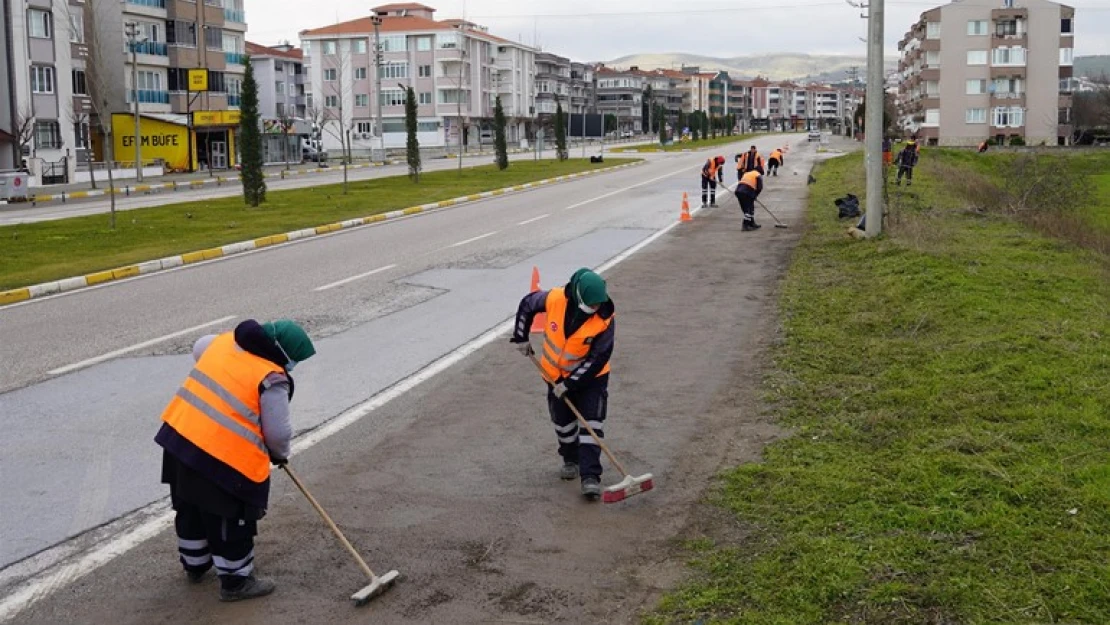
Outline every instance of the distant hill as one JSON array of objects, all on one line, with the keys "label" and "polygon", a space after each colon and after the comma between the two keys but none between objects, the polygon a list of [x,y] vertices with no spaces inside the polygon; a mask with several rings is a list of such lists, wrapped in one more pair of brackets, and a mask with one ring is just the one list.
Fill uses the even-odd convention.
[{"label": "distant hill", "polygon": [[1110,55],[1094,55],[1090,56],[1078,56],[1073,59],[1073,74],[1078,77],[1085,77],[1095,79],[1105,76],[1110,77]]},{"label": "distant hill", "polygon": [[[861,56],[829,55],[813,55],[792,53],[743,56],[727,58],[678,53],[652,54],[631,54],[605,63],[618,68],[636,66],[646,69],[662,68],[667,69],[679,69],[683,66],[697,66],[705,70],[726,70],[733,78],[751,78],[761,76],[776,80],[788,80],[826,82],[839,82],[847,79],[850,68],[858,68],[860,82],[865,78],[866,58]],[[888,72],[897,68],[897,58],[889,57],[886,62]]]}]

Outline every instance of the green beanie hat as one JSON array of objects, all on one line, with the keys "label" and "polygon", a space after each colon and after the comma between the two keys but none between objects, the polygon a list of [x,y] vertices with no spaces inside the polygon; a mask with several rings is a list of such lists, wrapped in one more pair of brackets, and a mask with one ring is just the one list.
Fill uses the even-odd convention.
[{"label": "green beanie hat", "polygon": [[609,299],[606,288],[606,283],[603,278],[596,273],[587,269],[581,269],[574,275],[577,277],[576,290],[580,302],[588,306],[598,306],[604,303]]},{"label": "green beanie hat", "polygon": [[316,352],[314,345],[304,329],[298,324],[290,320],[279,320],[261,325],[269,337],[277,342],[289,358],[297,362],[302,362],[312,357]]}]

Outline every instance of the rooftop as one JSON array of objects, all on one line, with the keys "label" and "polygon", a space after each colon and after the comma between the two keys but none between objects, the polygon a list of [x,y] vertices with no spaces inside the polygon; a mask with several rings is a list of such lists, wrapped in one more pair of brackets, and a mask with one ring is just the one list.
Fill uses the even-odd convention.
[{"label": "rooftop", "polygon": [[298,48],[283,49],[285,47],[270,47],[248,41],[246,41],[245,48],[247,55],[254,57],[270,56],[300,61],[303,60],[303,51]]}]

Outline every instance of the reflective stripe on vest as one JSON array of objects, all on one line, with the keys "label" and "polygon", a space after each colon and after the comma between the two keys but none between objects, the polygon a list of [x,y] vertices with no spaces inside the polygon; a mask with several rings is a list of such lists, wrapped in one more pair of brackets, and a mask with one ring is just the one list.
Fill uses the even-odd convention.
[{"label": "reflective stripe on vest", "polygon": [[752,171],[744,174],[741,179],[739,183],[749,187],[754,190],[758,189],[757,182],[760,176],[760,174],[756,171]]},{"label": "reflective stripe on vest", "polygon": [[[570,337],[566,337],[562,326],[568,304],[564,287],[550,290],[545,305],[548,323],[545,329],[542,364],[546,378],[552,382],[569,376],[581,364],[588,354],[591,340],[608,328],[612,319],[606,320],[594,314]],[[607,363],[597,376],[609,373],[611,367]]]},{"label": "reflective stripe on vest", "polygon": [[242,350],[235,342],[232,332],[217,336],[205,351],[163,414],[162,420],[198,448],[236,471],[252,482],[263,483],[270,475],[270,462],[261,427],[259,386],[270,373],[284,373],[282,368],[271,362]]}]

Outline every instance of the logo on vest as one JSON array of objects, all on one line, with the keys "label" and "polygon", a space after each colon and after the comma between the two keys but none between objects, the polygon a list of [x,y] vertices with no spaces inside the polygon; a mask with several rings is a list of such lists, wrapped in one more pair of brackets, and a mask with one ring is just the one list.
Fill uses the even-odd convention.
[{"label": "logo on vest", "polygon": [[558,323],[553,321],[550,323],[550,327],[553,332],[557,332],[559,328]]}]

